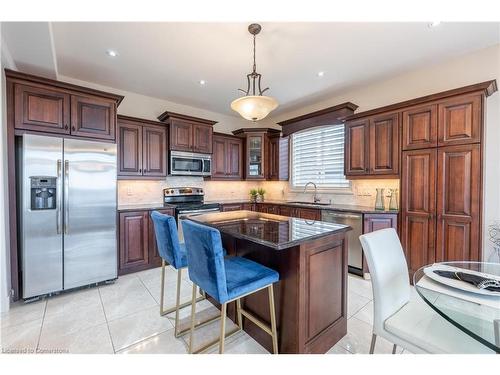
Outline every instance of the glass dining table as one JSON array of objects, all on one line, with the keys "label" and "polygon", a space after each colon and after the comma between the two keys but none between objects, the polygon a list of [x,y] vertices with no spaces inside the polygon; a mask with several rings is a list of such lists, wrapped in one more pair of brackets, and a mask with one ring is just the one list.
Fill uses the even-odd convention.
[{"label": "glass dining table", "polygon": [[414,284],[418,293],[424,301],[440,315],[459,329],[495,352],[500,355],[500,296],[486,296],[463,291],[434,281],[426,274],[426,269],[432,266],[449,266],[488,274],[500,277],[500,263],[466,262],[444,262],[422,267],[414,274]]}]

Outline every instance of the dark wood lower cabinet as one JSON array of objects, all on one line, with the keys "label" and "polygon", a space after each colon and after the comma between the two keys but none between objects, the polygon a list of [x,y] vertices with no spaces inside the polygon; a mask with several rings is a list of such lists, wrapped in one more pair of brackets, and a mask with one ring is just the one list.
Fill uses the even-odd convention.
[{"label": "dark wood lower cabinet", "polygon": [[403,151],[402,165],[401,196],[405,198],[401,200],[401,242],[405,253],[409,271],[411,275],[420,268],[435,261],[435,229],[436,223],[435,219],[436,195],[436,164],[437,148],[408,151]]},{"label": "dark wood lower cabinet", "polygon": [[437,166],[438,173],[437,180],[437,202],[436,261],[457,261],[464,260],[479,261],[481,257],[480,211],[481,189],[481,157],[479,144],[439,147],[437,155],[438,159]]},{"label": "dark wood lower cabinet", "polygon": [[141,270],[147,268],[149,264],[149,254],[148,241],[149,237],[147,211],[128,212],[120,213],[119,218],[119,224],[120,232],[119,247],[120,251],[119,256],[119,274],[124,274]]},{"label": "dark wood lower cabinet", "polygon": [[[374,214],[363,214],[363,234],[372,232],[383,229],[394,228],[397,232],[398,228],[398,214],[394,213],[385,214],[379,213]],[[363,268],[363,275],[369,273],[368,265],[363,254],[362,270]]]},{"label": "dark wood lower cabinet", "polygon": [[[153,223],[150,217],[150,211],[146,210],[142,211],[127,211],[119,213],[119,265],[118,274],[122,275],[147,269],[157,267],[161,265],[161,259],[158,253]],[[173,209],[160,209],[159,212],[170,215],[174,214]]]},{"label": "dark wood lower cabinet", "polygon": [[434,262],[467,260],[476,261],[481,260],[481,231],[480,227],[481,213],[480,207],[481,197],[481,144],[464,144],[466,145],[450,146],[403,152],[402,167],[402,220],[401,239],[411,275],[421,267]]},{"label": "dark wood lower cabinet", "polygon": [[243,210],[243,204],[223,204],[221,207],[221,211],[223,212],[234,211]]},{"label": "dark wood lower cabinet", "polygon": [[[280,280],[274,286],[279,353],[325,353],[347,333],[347,245],[343,232],[313,240],[285,250],[279,251],[248,241],[242,240],[223,234],[222,242],[229,255],[241,256],[276,270],[280,275]],[[242,298],[242,307],[252,313],[266,324],[270,322],[268,295],[266,289]],[[243,318],[243,326],[245,331],[267,349],[272,350],[271,339],[269,335],[247,318]],[[236,322],[235,302],[228,304],[228,317]]]}]

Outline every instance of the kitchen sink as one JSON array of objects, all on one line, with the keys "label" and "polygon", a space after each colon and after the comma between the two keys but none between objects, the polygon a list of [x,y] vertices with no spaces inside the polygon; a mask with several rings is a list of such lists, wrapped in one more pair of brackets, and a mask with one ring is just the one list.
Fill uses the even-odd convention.
[{"label": "kitchen sink", "polygon": [[312,205],[316,205],[325,206],[330,205],[330,203],[320,202],[316,202],[298,201],[289,201],[286,203],[295,204],[299,204]]}]

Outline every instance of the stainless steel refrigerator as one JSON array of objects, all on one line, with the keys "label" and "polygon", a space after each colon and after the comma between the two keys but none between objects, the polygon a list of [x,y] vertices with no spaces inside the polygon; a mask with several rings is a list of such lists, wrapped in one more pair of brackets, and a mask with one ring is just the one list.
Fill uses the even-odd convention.
[{"label": "stainless steel refrigerator", "polygon": [[117,278],[116,221],[116,167],[116,145],[109,143],[33,135],[24,135],[18,148],[18,167],[21,171],[18,176],[21,203],[20,228],[23,298],[29,298]]}]

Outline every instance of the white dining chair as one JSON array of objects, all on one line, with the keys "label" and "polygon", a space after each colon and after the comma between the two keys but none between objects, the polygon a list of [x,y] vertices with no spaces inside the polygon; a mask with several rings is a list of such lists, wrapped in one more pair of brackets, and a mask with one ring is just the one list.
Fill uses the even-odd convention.
[{"label": "white dining chair", "polygon": [[370,349],[370,355],[374,352],[377,336],[382,337],[394,344],[393,349],[394,355],[398,345],[414,353],[446,353],[450,354],[475,353],[494,353],[489,349],[463,332],[439,315],[420,298],[412,298],[407,265],[401,244],[395,230],[391,227],[359,236],[368,265],[371,276],[373,295],[374,314],[372,338]]}]

